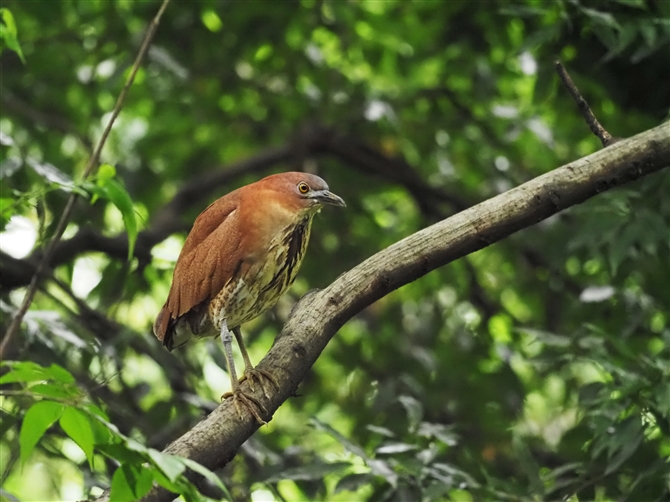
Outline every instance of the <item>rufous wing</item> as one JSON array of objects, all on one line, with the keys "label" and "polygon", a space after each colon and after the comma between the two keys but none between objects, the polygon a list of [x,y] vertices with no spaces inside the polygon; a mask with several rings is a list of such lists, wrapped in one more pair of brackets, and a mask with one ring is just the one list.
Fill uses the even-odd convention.
[{"label": "rufous wing", "polygon": [[239,267],[242,260],[240,245],[242,237],[238,208],[239,204],[239,193],[235,191],[215,201],[198,216],[187,238],[176,264],[171,287],[166,302],[157,316],[153,328],[155,336],[168,348],[172,348],[171,340],[175,326],[179,319],[192,313],[202,313],[211,299],[217,295]]}]

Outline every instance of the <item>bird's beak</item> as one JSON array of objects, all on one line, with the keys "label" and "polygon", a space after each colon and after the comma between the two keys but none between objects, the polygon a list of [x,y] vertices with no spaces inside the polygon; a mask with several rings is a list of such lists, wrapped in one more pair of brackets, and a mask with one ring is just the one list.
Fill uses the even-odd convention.
[{"label": "bird's beak", "polygon": [[336,195],[328,190],[319,190],[311,193],[308,197],[317,201],[322,204],[334,205],[335,206],[346,207],[345,201],[340,197]]}]

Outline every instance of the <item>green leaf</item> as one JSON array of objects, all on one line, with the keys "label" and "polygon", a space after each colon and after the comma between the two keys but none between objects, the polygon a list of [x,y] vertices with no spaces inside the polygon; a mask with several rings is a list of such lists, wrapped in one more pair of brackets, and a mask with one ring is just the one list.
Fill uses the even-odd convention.
[{"label": "green leaf", "polygon": [[229,500],[233,500],[232,496],[219,477],[211,471],[205,467],[198,463],[190,459],[182,457],[177,457],[191,470],[201,475],[215,485],[221,489]]},{"label": "green leaf", "polygon": [[17,53],[23,63],[26,62],[18,41],[16,24],[13,16],[9,10],[5,8],[0,8],[0,16],[4,24],[0,24],[0,37],[5,43],[9,49]]},{"label": "green leaf", "polygon": [[315,418],[311,418],[310,423],[316,428],[325,432],[335,439],[347,450],[363,459],[371,470],[373,474],[384,478],[391,486],[396,487],[398,482],[398,476],[389,465],[387,462],[371,458],[365,453],[364,449],[349,440],[329,425]]},{"label": "green leaf", "polygon": [[367,425],[366,428],[367,429],[377,434],[391,438],[395,438],[395,434],[390,430],[387,428],[374,425]]},{"label": "green leaf", "polygon": [[105,412],[96,405],[91,403],[87,403],[82,406],[82,409],[84,409],[88,412],[101,418],[106,421],[110,419],[109,418]]},{"label": "green leaf", "polygon": [[599,382],[592,382],[580,388],[579,393],[579,403],[584,406],[595,406],[602,402],[603,397],[602,397],[605,387],[603,383]]},{"label": "green leaf", "polygon": [[124,501],[129,500],[138,500],[148,493],[151,488],[153,480],[152,471],[140,465],[122,464],[114,473],[111,486],[110,495],[110,500]]},{"label": "green leaf", "polygon": [[49,367],[45,368],[38,364],[30,361],[18,362],[9,361],[4,365],[12,366],[11,370],[0,378],[0,384],[13,383],[19,383],[30,384],[36,382],[46,382],[39,384],[30,386],[30,391],[44,396],[61,399],[74,397],[80,395],[79,389],[72,385],[74,378],[69,372],[57,364],[53,364]]},{"label": "green leaf", "polygon": [[[18,157],[10,157],[0,162],[0,179],[8,178],[18,171],[22,167],[23,163],[22,159]],[[4,214],[5,210],[1,208],[7,208],[7,203],[0,202],[0,209]],[[13,199],[9,199],[10,204],[13,204]]]},{"label": "green leaf", "polygon": [[116,469],[113,475],[110,492],[110,500],[127,501],[136,499],[132,481],[128,479],[127,472],[123,465]]},{"label": "green leaf", "polygon": [[653,24],[640,23],[639,27],[639,31],[648,47],[654,47],[656,43],[658,37],[658,33],[656,28]]},{"label": "green leaf", "polygon": [[98,449],[102,446],[111,443],[114,439],[113,434],[100,422],[98,420],[92,419],[90,423],[94,438],[93,442],[96,446],[96,449]]},{"label": "green leaf", "polygon": [[466,490],[456,489],[452,489],[449,493],[449,500],[457,501],[462,502],[471,502],[474,500],[472,494]]},{"label": "green leaf", "polygon": [[[125,442],[129,439],[121,433],[116,425],[108,421],[108,419],[96,412],[91,412],[91,418],[106,428],[114,436],[120,439]],[[84,407],[87,408],[87,406]]]},{"label": "green leaf", "polygon": [[405,395],[401,395],[398,399],[405,409],[407,413],[410,424],[410,429],[415,430],[421,420],[423,416],[423,407],[421,403],[416,399],[411,396]]},{"label": "green leaf", "polygon": [[515,436],[512,441],[512,445],[517,468],[522,472],[524,472],[529,482],[529,490],[537,494],[542,494],[544,491],[544,487],[541,479],[539,475],[540,470],[535,458],[532,454],[528,445],[521,437]]},{"label": "green leaf", "polygon": [[183,473],[186,467],[181,458],[166,454],[164,454],[154,449],[149,449],[148,452],[151,460],[171,482],[175,482],[179,476]]},{"label": "green leaf", "polygon": [[311,418],[310,423],[317,429],[325,432],[341,444],[345,449],[367,461],[369,458],[363,448],[353,443],[329,425],[315,418]]},{"label": "green leaf", "polygon": [[97,178],[98,182],[105,182],[111,180],[116,177],[116,167],[106,163],[101,165],[98,169],[97,174]]},{"label": "green leaf", "polygon": [[27,361],[18,362],[14,361],[7,361],[2,364],[12,367],[11,370],[0,378],[0,384],[11,383],[29,383],[31,382],[47,380],[47,376],[45,373],[45,368],[38,364],[33,362]]},{"label": "green leaf", "polygon": [[442,424],[436,423],[422,422],[419,427],[417,433],[420,436],[431,438],[434,438],[448,446],[455,446],[458,442],[458,437],[449,426]]},{"label": "green leaf", "polygon": [[616,426],[616,429],[609,444],[609,455],[608,465],[604,475],[608,475],[614,472],[627,460],[635,453],[644,438],[641,418],[635,415],[633,415]]},{"label": "green leaf", "polygon": [[615,2],[632,7],[638,8],[640,9],[647,10],[647,6],[646,5],[645,0],[615,0]]},{"label": "green leaf", "polygon": [[135,489],[136,498],[140,499],[149,492],[152,486],[153,482],[153,476],[151,470],[142,465],[137,467],[137,473]]},{"label": "green leaf", "polygon": [[263,480],[266,483],[275,483],[284,479],[309,481],[322,479],[326,475],[340,472],[352,465],[347,462],[338,462],[328,463],[314,462],[300,467],[290,468],[284,470]]},{"label": "green leaf", "polygon": [[111,444],[107,444],[97,445],[97,450],[111,458],[113,458],[121,464],[141,464],[145,461],[145,457],[138,453],[128,448],[125,444],[119,443],[115,443]]},{"label": "green leaf", "polygon": [[544,15],[547,10],[540,7],[527,6],[523,5],[510,5],[499,8],[498,11],[502,16],[523,17],[536,17]]},{"label": "green leaf", "polygon": [[638,225],[628,224],[618,233],[614,237],[609,250],[609,262],[612,275],[615,276],[620,265],[628,256],[633,248],[638,239],[639,235],[642,230]]},{"label": "green leaf", "polygon": [[59,189],[69,193],[75,189],[75,184],[71,177],[54,165],[48,162],[41,162],[29,156],[26,160],[26,164],[48,184],[53,186],[54,185]]},{"label": "green leaf", "polygon": [[134,451],[139,453],[145,455],[149,453],[149,449],[145,446],[139,442],[129,437],[126,441],[126,446],[130,451]]},{"label": "green leaf", "polygon": [[65,407],[63,404],[52,401],[44,400],[36,403],[27,410],[22,424],[19,438],[21,462],[25,463],[34,448],[44,434],[61,416]]},{"label": "green leaf", "polygon": [[614,29],[620,29],[620,26],[615,17],[611,13],[589,8],[581,8],[582,12],[588,16],[594,23],[607,26]]},{"label": "green leaf", "polygon": [[68,388],[64,387],[59,384],[43,383],[45,384],[40,384],[34,385],[29,388],[30,392],[44,396],[56,399],[68,399],[78,395]]},{"label": "green leaf", "polygon": [[151,464],[152,473],[156,483],[167,490],[174,493],[179,493],[183,483],[179,483],[168,479],[160,468],[155,465]]},{"label": "green leaf", "polygon": [[134,252],[134,248],[138,232],[137,227],[137,220],[132,200],[130,196],[123,186],[117,181],[111,177],[113,166],[103,164],[103,169],[102,176],[98,176],[96,193],[103,196],[115,205],[121,212],[128,237],[128,260],[131,260]]},{"label": "green leaf", "polygon": [[45,374],[50,377],[56,380],[66,384],[70,384],[75,382],[75,380],[71,373],[64,368],[57,364],[52,364],[47,368],[45,370]]},{"label": "green leaf", "polygon": [[81,411],[87,414],[94,438],[93,443],[99,448],[104,445],[108,445],[116,438],[117,438],[123,441],[125,438],[111,431],[107,425],[107,415],[95,405],[91,403],[86,403],[80,406]]},{"label": "green leaf", "polygon": [[77,409],[69,406],[63,413],[59,423],[68,436],[76,443],[77,443],[84,452],[91,466],[93,461],[93,456],[94,436],[89,416]]},{"label": "green leaf", "polygon": [[352,474],[342,477],[338,482],[334,490],[335,495],[336,494],[342,491],[356,491],[360,488],[367,485],[371,485],[374,480],[374,476],[368,473],[362,473],[360,474]]},{"label": "green leaf", "polygon": [[26,383],[37,382],[41,380],[55,380],[65,384],[70,384],[75,382],[74,378],[71,373],[61,366],[57,364],[53,364],[47,368],[31,361],[7,361],[2,365],[7,366],[11,366],[11,370],[0,378],[0,384],[16,382]]},{"label": "green leaf", "polygon": [[[0,231],[4,231],[5,227],[13,215],[17,213],[18,209],[18,205],[16,199],[4,197],[0,197]],[[0,164],[0,179],[2,179],[2,164]]]},{"label": "green leaf", "polygon": [[374,451],[379,455],[389,455],[401,453],[416,450],[419,446],[400,442],[394,442],[379,447]]}]

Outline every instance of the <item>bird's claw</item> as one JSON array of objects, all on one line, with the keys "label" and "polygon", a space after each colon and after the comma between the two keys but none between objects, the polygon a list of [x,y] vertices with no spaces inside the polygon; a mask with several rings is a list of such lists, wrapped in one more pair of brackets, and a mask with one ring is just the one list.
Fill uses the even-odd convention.
[{"label": "bird's claw", "polygon": [[258,410],[267,415],[267,410],[260,401],[251,395],[244,392],[238,388],[234,388],[232,392],[226,392],[221,397],[221,401],[232,397],[236,410],[241,421],[244,417],[241,410],[241,405],[244,405],[249,411],[260,425],[267,425],[267,422],[261,418]]},{"label": "bird's claw", "polygon": [[256,368],[252,368],[250,369],[246,369],[243,375],[240,380],[240,383],[245,380],[249,381],[250,388],[255,392],[254,385],[254,379],[259,383],[265,397],[270,399],[270,396],[263,382],[263,377],[269,381],[275,388],[277,390],[279,389],[279,385],[275,378],[267,371]]},{"label": "bird's claw", "polygon": [[280,389],[278,383],[274,377],[267,371],[255,368],[248,368],[234,387],[232,392],[226,392],[221,397],[222,400],[232,397],[240,420],[244,419],[241,409],[241,405],[245,406],[261,426],[268,423],[260,417],[259,411],[264,415],[268,414],[266,409],[260,401],[252,395],[241,390],[238,386],[246,379],[253,393],[254,391],[254,381],[258,382],[266,398],[270,397],[267,389],[263,381],[265,377],[276,389]]}]

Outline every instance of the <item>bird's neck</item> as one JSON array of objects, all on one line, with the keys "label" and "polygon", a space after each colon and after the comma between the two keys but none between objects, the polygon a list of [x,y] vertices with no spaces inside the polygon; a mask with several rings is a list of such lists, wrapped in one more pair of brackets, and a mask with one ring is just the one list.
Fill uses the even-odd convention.
[{"label": "bird's neck", "polygon": [[293,207],[288,207],[278,201],[274,201],[269,204],[267,210],[271,216],[266,219],[267,224],[276,230],[293,228],[306,222],[310,224],[315,212],[313,210],[305,208],[298,209]]}]

